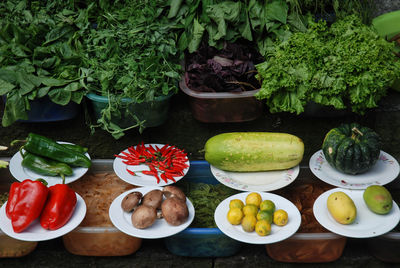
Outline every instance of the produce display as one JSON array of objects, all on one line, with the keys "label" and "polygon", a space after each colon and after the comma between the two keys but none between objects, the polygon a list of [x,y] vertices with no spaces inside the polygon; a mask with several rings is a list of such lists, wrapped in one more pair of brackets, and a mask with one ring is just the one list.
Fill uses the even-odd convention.
[{"label": "produce display", "polygon": [[303,157],[304,151],[304,145],[301,139],[293,135],[285,133],[259,132],[234,132],[219,134],[208,139],[205,145],[205,160],[214,166],[223,170],[243,172],[258,171],[280,170],[292,168],[300,163]]},{"label": "produce display", "polygon": [[322,147],[323,152],[326,159],[329,164],[336,169],[342,172],[350,174],[359,174],[368,171],[377,161],[380,155],[381,143],[380,137],[376,132],[369,128],[355,123],[350,124],[342,124],[341,126],[331,129],[326,135],[323,142]]},{"label": "produce display", "polygon": [[[160,179],[167,183],[169,181],[176,182],[175,177],[180,177],[184,175],[184,170],[189,167],[187,155],[184,151],[174,146],[167,144],[161,147],[154,145],[141,143],[136,146],[132,146],[127,149],[127,152],[123,151],[114,157],[123,159],[122,163],[126,165],[126,171],[133,176],[137,176],[137,173],[141,173],[147,175],[154,176],[158,185],[160,183]],[[148,170],[133,171],[129,169],[129,166],[143,165],[148,166]]]},{"label": "produce display", "polygon": [[75,192],[66,185],[62,184],[47,187],[45,182],[39,180],[33,181],[29,179],[20,182],[15,182],[10,186],[9,196],[5,211],[7,216],[11,221],[14,232],[19,233],[28,228],[33,221],[39,218],[40,224],[44,229],[56,230],[65,225],[71,217],[75,208],[77,200]]},{"label": "produce display", "polygon": [[[361,115],[378,106],[390,87],[400,79],[398,52],[399,35],[383,38],[369,25],[373,9],[369,1],[307,0],[186,0],[60,1],[0,0],[0,91],[3,104],[2,127],[27,120],[33,101],[46,100],[63,107],[82,104],[85,109],[85,122],[93,133],[97,127],[118,139],[135,127],[141,136],[148,122],[133,107],[170,97],[188,88],[204,99],[191,97],[189,105],[202,116],[195,117],[203,123],[241,122],[260,117],[264,104],[270,113],[293,113],[298,115],[314,104]],[[305,143],[294,134],[279,132],[289,128],[282,125],[280,116],[274,116],[272,126],[246,132],[246,124],[227,128],[245,128],[234,132],[218,133],[218,129],[211,128],[203,149],[206,166],[199,172],[191,167],[189,152],[168,143],[173,141],[169,135],[165,136],[167,144],[140,143],[116,154],[113,162],[98,161],[95,169],[88,153],[88,148],[29,132],[25,140],[14,140],[11,145],[23,143],[10,162],[0,160],[0,169],[9,167],[7,192],[0,195],[0,234],[34,243],[20,252],[2,251],[14,245],[0,237],[0,256],[13,257],[28,254],[38,242],[61,237],[71,254],[99,256],[130,255],[140,247],[142,239],[170,238],[185,248],[186,242],[179,237],[187,227],[218,229],[218,236],[201,238],[208,241],[207,254],[221,246],[228,247],[232,241],[276,247],[273,252],[287,262],[332,261],[341,254],[347,237],[370,238],[388,233],[400,220],[400,209],[387,184],[399,176],[399,167],[396,159],[382,151],[382,138],[375,130],[357,123],[346,123],[327,131],[318,152],[310,158],[309,171],[328,184],[296,182],[289,186],[304,169]],[[92,95],[107,99],[102,108],[93,104],[96,122],[91,122],[84,98]],[[214,177],[220,184],[197,183],[204,179],[200,174]],[[218,112],[221,102],[230,117]],[[187,122],[185,114],[179,115],[179,125]],[[330,234],[341,236],[332,245]],[[184,181],[189,172],[195,183]],[[305,240],[315,245],[305,247]],[[158,110],[151,106],[150,110],[158,114]],[[151,133],[142,140],[152,139]],[[154,133],[166,133],[169,128]]]},{"label": "produce display", "polygon": [[153,225],[157,219],[163,218],[169,224],[175,226],[180,225],[186,221],[189,215],[189,211],[186,202],[186,197],[180,188],[173,186],[165,186],[162,190],[156,189],[150,191],[143,195],[142,193],[137,191],[129,193],[122,199],[121,206],[122,210],[126,212],[132,212],[131,219],[132,223],[135,228],[144,229]]},{"label": "produce display", "polygon": [[[357,216],[357,208],[354,202],[351,197],[347,194],[341,191],[335,191],[328,196],[327,202],[327,206],[328,210],[332,216],[338,223],[347,225],[352,224],[355,220]],[[369,185],[362,193],[362,197],[364,202],[370,211],[374,213],[379,215],[383,215],[387,214],[392,210],[393,204],[393,199],[391,194],[384,186],[378,185]]]},{"label": "produce display", "polygon": [[241,225],[243,230],[246,232],[251,232],[255,231],[259,236],[265,236],[271,234],[271,224],[275,224],[279,226],[283,226],[287,224],[288,220],[288,213],[283,209],[276,209],[274,202],[270,200],[262,200],[261,194],[254,192],[247,194],[244,202],[239,199],[234,199],[230,200],[229,207],[227,214],[227,221],[233,225]]},{"label": "produce display", "polygon": [[80,167],[89,168],[91,165],[91,161],[85,154],[87,148],[78,145],[70,144],[61,144],[47,137],[30,132],[26,140],[16,140],[12,142],[12,145],[20,142],[24,142],[24,145],[20,147],[20,152],[22,156],[22,166],[42,175],[56,176],[60,176],[65,180],[65,176],[69,176],[73,174],[72,167]]}]

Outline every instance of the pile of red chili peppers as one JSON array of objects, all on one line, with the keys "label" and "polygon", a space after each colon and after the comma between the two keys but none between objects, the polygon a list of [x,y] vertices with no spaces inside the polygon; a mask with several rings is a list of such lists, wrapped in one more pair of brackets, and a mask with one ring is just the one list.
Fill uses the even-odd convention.
[{"label": "pile of red chili peppers", "polygon": [[[150,170],[136,171],[137,172],[141,172],[142,174],[154,176],[157,181],[157,185],[162,180],[167,183],[170,180],[176,183],[175,177],[184,176],[184,171],[189,165],[185,163],[188,161],[187,154],[182,150],[174,146],[167,144],[159,148],[158,146],[146,145],[143,142],[136,146],[137,147],[132,146],[127,149],[128,151],[123,151],[118,155],[114,155],[124,160],[123,163],[127,165],[139,165],[144,164],[148,166]],[[126,169],[128,173],[134,176],[138,176],[132,170]]]}]

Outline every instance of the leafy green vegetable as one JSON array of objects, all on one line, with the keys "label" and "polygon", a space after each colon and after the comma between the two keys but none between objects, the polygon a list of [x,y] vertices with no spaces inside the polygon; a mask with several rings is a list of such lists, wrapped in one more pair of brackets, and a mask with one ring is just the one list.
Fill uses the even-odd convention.
[{"label": "leafy green vegetable", "polygon": [[18,119],[27,119],[27,112],[30,108],[30,101],[48,95],[51,101],[57,104],[65,105],[72,101],[79,104],[86,93],[85,81],[88,73],[83,70],[83,63],[81,55],[81,45],[80,32],[85,30],[89,26],[88,13],[89,9],[72,11],[67,8],[57,12],[50,10],[48,6],[40,7],[29,1],[8,1],[0,3],[0,12],[7,15],[0,22],[0,83],[1,87],[0,94],[7,97],[2,123],[5,127],[10,125]]},{"label": "leafy green vegetable", "polygon": [[130,98],[133,103],[152,102],[158,97],[176,93],[177,89],[176,84],[181,74],[180,56],[177,52],[176,25],[167,18],[168,7],[166,2],[161,0],[151,1],[131,0],[115,6],[109,11],[104,12],[97,20],[97,27],[88,31],[84,42],[86,63],[91,72],[91,81],[88,85],[91,92],[110,98],[109,104],[102,112],[102,116],[93,127],[100,127],[109,132],[116,138],[120,138],[127,129],[140,126],[139,131],[143,131],[144,125],[137,120],[128,128],[122,128],[111,118],[120,118],[119,109],[122,105],[121,98]]},{"label": "leafy green vegetable", "polygon": [[191,182],[183,181],[179,181],[176,185],[182,189],[182,190],[192,203],[195,209],[195,217],[190,227],[197,228],[215,228],[217,227],[214,220],[214,213],[217,206],[225,199],[234,194],[237,194],[239,191],[232,189],[221,184],[211,184]]},{"label": "leafy green vegetable", "polygon": [[243,0],[239,1],[219,0],[172,0],[170,4],[169,17],[181,25],[182,29],[179,41],[179,49],[183,51],[187,49],[191,53],[198,49],[202,41],[206,42],[209,46],[213,46],[219,49],[223,47],[224,42],[233,43],[239,39],[243,39],[254,42],[257,46],[261,54],[264,55],[273,47],[273,42],[278,41],[286,40],[292,31],[300,30],[305,32],[306,28],[303,20],[296,0],[292,0],[288,1],[284,0]]},{"label": "leafy green vegetable", "polygon": [[320,104],[334,107],[338,109],[351,108],[353,112],[362,114],[369,108],[377,107],[377,103],[386,93],[387,89],[395,79],[400,77],[399,70],[400,62],[396,60],[392,53],[393,45],[382,38],[370,27],[362,23],[358,16],[352,15],[333,23],[330,28],[325,21],[314,22],[310,20],[310,29],[304,33],[300,32],[292,34],[287,41],[278,45],[270,57],[266,58],[266,61],[256,66],[259,78],[262,82],[261,90],[256,94],[257,98],[266,100],[267,105],[272,113],[285,111],[299,114],[304,111],[304,106],[311,101]]}]

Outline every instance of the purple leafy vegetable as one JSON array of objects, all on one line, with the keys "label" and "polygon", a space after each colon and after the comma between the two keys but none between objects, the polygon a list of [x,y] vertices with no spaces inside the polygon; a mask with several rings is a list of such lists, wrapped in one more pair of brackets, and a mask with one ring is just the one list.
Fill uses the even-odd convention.
[{"label": "purple leafy vegetable", "polygon": [[263,58],[252,45],[237,43],[226,43],[224,47],[219,50],[213,47],[202,45],[196,52],[186,55],[186,69],[185,76],[186,82],[189,88],[195,91],[202,92],[239,92],[253,90],[260,88],[260,82],[255,78],[256,72],[255,65],[263,61]]}]

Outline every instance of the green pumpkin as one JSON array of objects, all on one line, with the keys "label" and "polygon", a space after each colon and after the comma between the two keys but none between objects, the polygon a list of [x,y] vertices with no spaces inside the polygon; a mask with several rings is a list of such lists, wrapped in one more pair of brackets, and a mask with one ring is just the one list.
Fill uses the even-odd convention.
[{"label": "green pumpkin", "polygon": [[368,127],[361,126],[355,122],[351,124],[344,124],[336,128],[331,129],[326,135],[323,142],[322,148],[325,158],[330,165],[341,172],[354,175],[368,171],[377,161],[380,154],[381,140],[378,134]]}]

